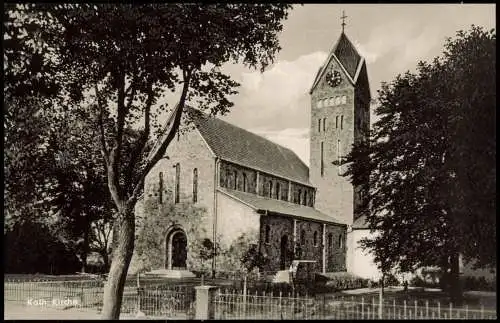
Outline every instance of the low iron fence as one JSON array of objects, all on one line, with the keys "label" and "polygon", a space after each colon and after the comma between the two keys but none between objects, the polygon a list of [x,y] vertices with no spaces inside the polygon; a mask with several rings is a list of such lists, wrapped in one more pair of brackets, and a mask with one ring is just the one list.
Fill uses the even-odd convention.
[{"label": "low iron fence", "polygon": [[[29,281],[9,279],[4,281],[4,302],[10,302],[26,306],[49,307],[60,309],[76,308],[81,309],[92,309],[100,313],[103,305],[103,298],[105,281],[101,279],[64,281],[44,280]],[[155,318],[186,319],[194,318],[195,289],[193,285],[176,285],[155,280],[141,280],[141,288],[128,283],[125,287],[122,300],[121,313]]]},{"label": "low iron fence", "polygon": [[285,295],[281,293],[277,296],[264,293],[260,294],[246,294],[230,291],[219,291],[215,297],[214,301],[215,319],[222,319],[345,319],[349,320],[358,319],[497,319],[496,310],[486,309],[482,306],[476,307],[457,307],[452,304],[443,304],[438,301],[433,302],[425,301],[415,301],[411,303],[404,300],[399,301],[395,299],[388,301],[376,297],[364,298],[324,295],[313,297],[293,297],[293,295]]}]

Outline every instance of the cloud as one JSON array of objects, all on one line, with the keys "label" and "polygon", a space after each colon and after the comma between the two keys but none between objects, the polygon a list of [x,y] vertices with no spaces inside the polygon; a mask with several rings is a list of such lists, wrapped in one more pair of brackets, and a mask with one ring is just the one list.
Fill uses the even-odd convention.
[{"label": "cloud", "polygon": [[241,85],[238,95],[233,98],[235,105],[225,119],[244,128],[281,129],[285,128],[308,127],[309,123],[309,96],[308,92],[318,70],[327,57],[327,53],[319,51],[298,57],[295,61],[282,60],[275,63],[273,67],[263,73],[257,72],[242,72],[239,78]]},{"label": "cloud", "polygon": [[386,58],[391,60],[387,66],[392,70],[399,71],[412,68],[418,60],[426,59],[430,51],[437,45],[440,38],[434,27],[428,25],[424,27],[417,21],[400,18],[390,20],[386,23],[378,25],[371,30],[367,42],[353,41],[354,44],[362,56],[364,56],[368,64],[372,64]]},{"label": "cloud", "polygon": [[309,128],[288,128],[281,130],[273,130],[251,129],[249,130],[268,139],[269,140],[281,145],[294,151],[303,162],[307,165],[309,165],[309,153],[310,149],[309,140]]}]

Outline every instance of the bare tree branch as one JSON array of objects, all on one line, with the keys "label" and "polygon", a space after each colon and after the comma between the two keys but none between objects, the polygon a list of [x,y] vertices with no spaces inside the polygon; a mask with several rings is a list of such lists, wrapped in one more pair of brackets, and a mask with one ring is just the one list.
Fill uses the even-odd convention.
[{"label": "bare tree branch", "polygon": [[116,132],[113,147],[111,150],[107,169],[108,179],[108,185],[113,199],[117,206],[122,204],[122,190],[119,181],[119,169],[121,154],[121,150],[123,143],[123,136],[125,121],[127,114],[127,108],[125,105],[125,74],[118,75],[118,87],[117,114]]},{"label": "bare tree branch", "polygon": [[104,107],[102,103],[98,88],[97,81],[95,83],[95,91],[99,110],[98,125],[100,133],[99,138],[100,136],[101,146],[101,152],[102,154],[107,168],[109,164],[109,150],[108,152],[105,136],[103,116],[104,112]]},{"label": "bare tree branch", "polygon": [[164,140],[160,142],[158,147],[148,158],[147,164],[142,172],[140,177],[136,184],[131,197],[128,202],[134,204],[142,190],[142,187],[146,176],[156,163],[161,159],[170,143],[175,137],[177,131],[180,125],[184,105],[187,95],[189,87],[192,69],[183,70],[183,78],[184,82],[181,96],[177,105],[167,122],[166,132],[163,134]]},{"label": "bare tree branch", "polygon": [[144,114],[144,129],[141,135],[137,140],[133,151],[131,155],[129,163],[126,170],[125,187],[129,187],[132,180],[133,175],[133,171],[140,157],[143,153],[147,143],[149,137],[150,131],[150,121],[151,107],[154,100],[154,93],[152,83],[148,83],[148,96],[145,107]]}]

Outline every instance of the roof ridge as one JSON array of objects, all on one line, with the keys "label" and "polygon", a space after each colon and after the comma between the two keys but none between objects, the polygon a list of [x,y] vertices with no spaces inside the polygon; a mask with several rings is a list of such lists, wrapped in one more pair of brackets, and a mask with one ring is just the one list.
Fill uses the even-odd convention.
[{"label": "roof ridge", "polygon": [[[213,118],[220,122],[224,123],[224,124],[234,128],[236,128],[261,139],[274,145],[281,149],[285,150],[292,153],[293,154],[299,159],[301,163],[307,167],[307,163],[306,165],[295,152],[291,149],[281,145],[275,142],[270,140],[263,136],[255,133],[244,128],[238,126],[226,121],[214,116]],[[200,110],[193,107],[189,106],[189,109],[193,110],[201,115],[206,118],[211,118],[204,112]]]}]

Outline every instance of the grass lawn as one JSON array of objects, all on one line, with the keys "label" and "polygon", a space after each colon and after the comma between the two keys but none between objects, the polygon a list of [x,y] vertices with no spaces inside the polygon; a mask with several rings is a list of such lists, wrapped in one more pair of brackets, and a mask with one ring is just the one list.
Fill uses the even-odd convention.
[{"label": "grass lawn", "polygon": [[[384,303],[396,301],[396,304],[403,304],[406,299],[407,305],[413,305],[417,300],[417,304],[425,306],[426,300],[430,306],[435,306],[439,302],[441,307],[449,307],[450,299],[447,294],[439,290],[410,289],[406,292],[399,288],[387,288],[384,292]],[[460,307],[464,308],[466,305],[470,309],[480,309],[482,305],[485,310],[496,310],[496,293],[492,292],[484,293],[464,292],[464,304]],[[375,298],[378,302],[379,293],[380,289],[366,289],[357,293],[353,291],[347,291],[335,293],[336,296],[353,297],[358,300],[363,297],[368,300]]]}]

